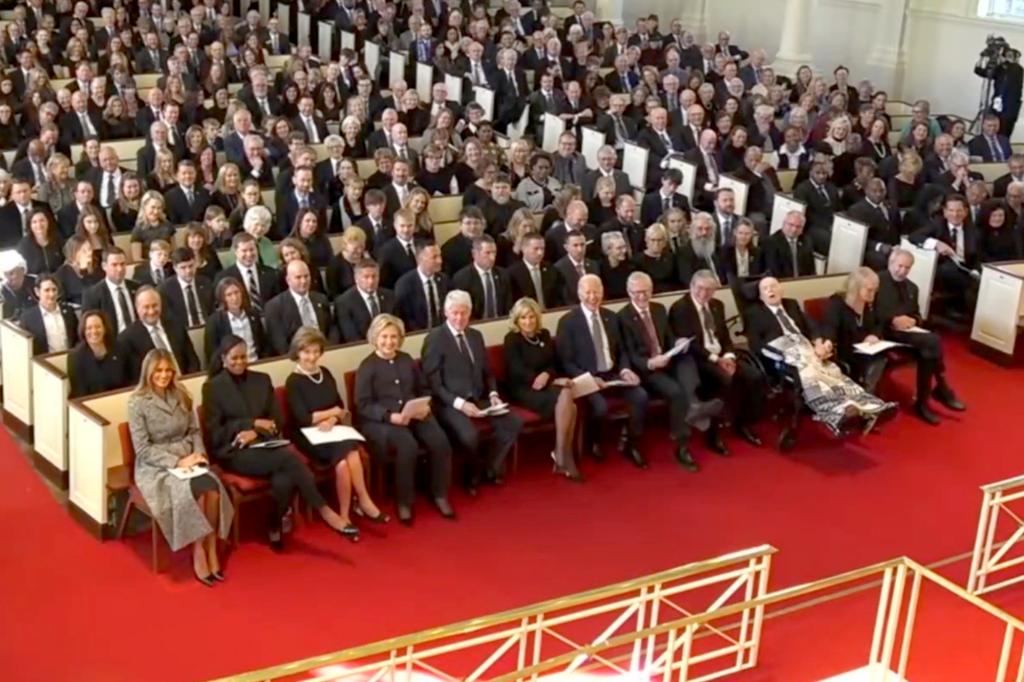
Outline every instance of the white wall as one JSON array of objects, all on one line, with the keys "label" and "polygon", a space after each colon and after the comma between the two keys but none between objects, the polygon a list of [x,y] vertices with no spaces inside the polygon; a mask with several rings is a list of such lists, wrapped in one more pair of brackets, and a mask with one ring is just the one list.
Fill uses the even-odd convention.
[{"label": "white wall", "polygon": [[[971,116],[976,112],[981,82],[972,69],[989,33],[1004,36],[1012,46],[1024,50],[1024,24],[995,21],[977,18],[977,0],[805,0],[810,6],[804,50],[813,56],[812,64],[817,71],[829,74],[840,63],[851,68],[853,81],[864,78],[889,91],[892,98],[910,100],[923,97],[931,100],[933,112]],[[647,2],[623,2],[624,19],[631,24],[637,16],[657,12],[665,29],[672,17],[681,16],[687,29],[696,29],[700,40],[712,39],[720,28],[731,31],[735,43],[745,48],[763,47],[771,59],[778,49],[785,6],[790,0],[651,0]],[[1017,137],[1024,141],[1024,127],[1018,127]]]}]

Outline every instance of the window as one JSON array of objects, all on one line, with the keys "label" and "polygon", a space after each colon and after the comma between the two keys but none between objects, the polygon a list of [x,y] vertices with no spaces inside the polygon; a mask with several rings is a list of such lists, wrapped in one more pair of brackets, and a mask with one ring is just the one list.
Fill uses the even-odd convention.
[{"label": "window", "polygon": [[978,15],[982,17],[996,19],[1007,19],[1011,20],[1024,21],[1024,0],[979,0],[978,7]]}]

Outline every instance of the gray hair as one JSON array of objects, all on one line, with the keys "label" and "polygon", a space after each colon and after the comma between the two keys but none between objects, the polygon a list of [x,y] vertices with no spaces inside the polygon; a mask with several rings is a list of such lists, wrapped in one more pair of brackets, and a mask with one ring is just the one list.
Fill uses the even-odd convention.
[{"label": "gray hair", "polygon": [[472,308],[472,300],[470,294],[463,290],[455,289],[448,292],[444,301],[444,311],[447,313],[451,308],[460,307]]},{"label": "gray hair", "polygon": [[272,223],[272,215],[267,207],[260,205],[256,205],[249,208],[246,212],[243,221],[243,228],[247,233],[251,227],[257,225],[264,228],[269,229]]},{"label": "gray hair", "polygon": [[705,283],[717,287],[719,283],[719,280],[711,270],[705,268],[695,271],[690,279],[689,286],[691,289],[696,285],[700,283]]},{"label": "gray hair", "polygon": [[892,263],[897,258],[901,256],[907,256],[910,260],[912,266],[915,260],[914,254],[909,250],[899,246],[892,248],[889,254],[888,263]]},{"label": "gray hair", "polygon": [[344,144],[344,139],[339,135],[332,134],[325,137],[323,141],[324,145]]},{"label": "gray hair", "polygon": [[626,241],[621,231],[609,231],[611,232],[606,232],[601,235],[601,248],[602,252],[607,254],[612,244],[618,241]]},{"label": "gray hair", "polygon": [[646,272],[639,270],[635,270],[627,277],[627,289],[632,286],[638,284],[645,284],[653,286],[653,280]]}]

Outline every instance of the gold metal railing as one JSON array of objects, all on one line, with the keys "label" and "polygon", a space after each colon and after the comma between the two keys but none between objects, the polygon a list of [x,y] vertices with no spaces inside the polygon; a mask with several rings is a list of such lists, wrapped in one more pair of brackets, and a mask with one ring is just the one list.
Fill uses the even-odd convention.
[{"label": "gold metal railing", "polygon": [[[995,681],[1006,682],[1012,658],[1021,658],[1015,679],[1024,680],[1024,654],[1017,643],[1024,634],[1024,623],[919,563],[902,557],[778,591],[767,592],[768,567],[775,548],[762,546],[638,579],[473,620],[232,677],[223,681],[305,680],[321,682],[346,679],[404,681],[423,673],[439,680],[518,682],[579,671],[640,675],[645,679],[711,680],[756,666],[766,608],[779,605],[779,615],[880,587],[867,664],[871,681],[887,679],[890,670],[905,679],[922,585],[927,582],[1005,624]],[[598,636],[583,640],[558,633],[556,626],[582,625],[592,618],[617,612],[620,616]],[[726,586],[707,608],[687,612],[672,599]],[[451,657],[465,657],[481,646],[490,654],[477,665],[457,670]],[[560,643],[562,649],[542,654],[542,641]],[[660,610],[672,610],[674,619],[663,619]],[[729,601],[742,592],[741,601]],[[621,627],[631,620],[632,628]]]}]

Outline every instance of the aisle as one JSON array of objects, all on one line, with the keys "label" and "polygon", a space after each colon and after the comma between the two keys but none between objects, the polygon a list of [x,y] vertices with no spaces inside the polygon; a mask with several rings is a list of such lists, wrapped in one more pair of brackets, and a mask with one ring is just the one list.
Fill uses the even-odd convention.
[{"label": "aisle", "polygon": [[[227,583],[210,591],[191,580],[187,556],[178,556],[169,575],[153,576],[148,567],[148,533],[125,543],[98,543],[69,518],[4,432],[0,437],[0,536],[7,539],[0,548],[0,666],[5,680],[157,681],[204,679],[336,650],[628,578],[756,544],[770,543],[779,548],[771,583],[776,588],[904,554],[926,564],[971,549],[982,483],[1021,473],[1020,416],[1024,370],[1004,371],[967,353],[961,342],[949,341],[951,378],[971,411],[934,429],[904,414],[880,434],[839,446],[813,427],[792,455],[730,443],[734,456],[723,459],[695,446],[702,473],[687,474],[674,462],[661,432],[648,471],[638,471],[616,456],[601,464],[585,463],[588,482],[580,487],[550,476],[544,447],[522,448],[520,473],[501,489],[485,489],[479,498],[452,497],[460,521],[446,523],[421,502],[413,530],[391,524],[379,535],[367,527],[361,544],[352,545],[319,526],[302,528],[281,557],[251,538],[227,562]],[[912,369],[901,367],[896,376],[902,388],[912,385]]]}]

